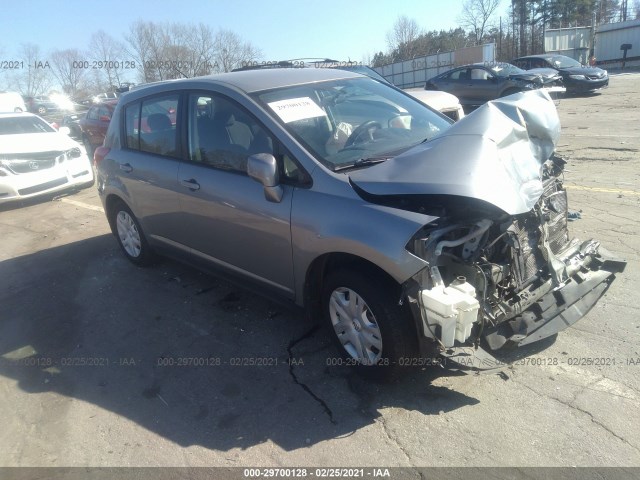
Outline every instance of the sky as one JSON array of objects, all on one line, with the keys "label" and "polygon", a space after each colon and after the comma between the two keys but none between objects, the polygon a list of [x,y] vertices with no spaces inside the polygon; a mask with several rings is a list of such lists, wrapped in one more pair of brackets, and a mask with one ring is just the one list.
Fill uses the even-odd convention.
[{"label": "sky", "polygon": [[[420,27],[427,30],[456,28],[464,0],[326,0],[311,2],[300,0],[272,0],[268,2],[243,0],[104,0],[100,1],[58,0],[0,0],[2,15],[0,22],[0,60],[13,60],[22,43],[36,43],[45,52],[55,49],[77,48],[86,49],[93,31],[101,29],[122,41],[130,25],[138,19],[157,22],[205,23],[212,27],[232,30],[261,49],[264,62],[304,57],[327,57],[342,61],[362,61],[378,52],[387,50],[386,34],[399,16],[405,15],[416,20]],[[498,13],[505,15],[507,0],[503,0]]]}]

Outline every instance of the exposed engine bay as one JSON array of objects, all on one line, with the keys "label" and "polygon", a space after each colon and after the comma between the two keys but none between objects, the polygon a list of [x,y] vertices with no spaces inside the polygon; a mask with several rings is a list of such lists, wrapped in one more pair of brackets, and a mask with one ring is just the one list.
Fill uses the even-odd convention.
[{"label": "exposed engine bay", "polygon": [[[414,298],[419,306],[425,335],[435,340],[444,348],[452,348],[456,342],[465,343],[470,339],[477,345],[483,338],[491,349],[501,348],[507,341],[523,344],[551,335],[575,322],[586,313],[585,305],[577,304],[581,299],[590,303],[587,309],[595,303],[582,298],[592,291],[588,287],[596,278],[598,285],[605,283],[598,291],[597,300],[605,291],[614,273],[624,270],[625,263],[612,257],[593,240],[583,242],[569,239],[567,197],[562,182],[562,169],[564,161],[553,155],[543,168],[543,194],[532,210],[522,214],[463,220],[438,228],[428,229],[414,241],[413,251],[430,264],[415,280],[421,288]],[[580,308],[581,314],[577,317],[569,312],[555,328],[549,328],[548,323],[571,306]],[[569,285],[570,295],[562,293]]]}]

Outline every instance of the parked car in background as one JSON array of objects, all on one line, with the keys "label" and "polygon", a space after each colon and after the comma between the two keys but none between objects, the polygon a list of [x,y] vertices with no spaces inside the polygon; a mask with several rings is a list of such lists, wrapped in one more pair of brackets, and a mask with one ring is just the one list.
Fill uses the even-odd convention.
[{"label": "parked car in background", "polygon": [[511,62],[521,68],[535,73],[542,69],[552,69],[558,72],[562,77],[564,85],[568,94],[575,94],[592,92],[608,86],[609,78],[607,71],[596,67],[584,66],[577,61],[567,56],[555,54],[542,54],[519,57]]},{"label": "parked car in background", "polygon": [[[433,91],[428,91],[422,88],[412,88],[408,89],[404,89],[405,92],[427,105],[439,111],[455,121],[457,121],[464,117],[464,111],[460,103],[458,98],[454,95],[445,92]],[[362,65],[344,66],[338,64],[335,68],[363,74],[391,85],[393,84],[387,80],[380,74],[370,67]]]},{"label": "parked car in background", "polygon": [[53,93],[55,94],[30,97],[25,97],[25,102],[29,111],[42,116],[54,113],[70,111],[74,111],[74,104],[70,98],[66,95],[58,93]]},{"label": "parked car in background", "polygon": [[0,203],[23,199],[71,188],[81,188],[93,185],[94,179],[93,168],[87,156],[82,153],[80,146],[67,135],[54,129],[48,122],[31,113],[12,113],[8,114],[0,114]]},{"label": "parked car in background", "polygon": [[0,113],[5,112],[27,112],[27,107],[22,96],[16,92],[12,92],[0,91]]},{"label": "parked car in background", "polygon": [[455,95],[463,106],[473,107],[483,104],[488,101],[520,92],[537,89],[544,85],[540,75],[528,73],[510,64],[502,63],[489,63],[487,64],[475,64],[458,67],[436,76],[427,81],[425,86],[425,90],[439,90]]},{"label": "parked car in background", "polygon": [[451,119],[455,121],[462,119],[465,115],[463,108],[458,98],[455,96],[446,92],[429,90],[425,90],[424,88],[413,88],[409,89],[405,89],[404,91],[421,102],[442,113]]},{"label": "parked car in background", "polygon": [[34,97],[26,97],[25,102],[30,112],[35,113],[41,116],[53,112],[58,112],[60,109],[59,105],[47,96],[36,96]]},{"label": "parked car in background", "polygon": [[61,125],[69,128],[70,132],[70,136],[78,140],[82,140],[82,131],[80,125],[80,120],[85,117],[89,107],[80,104],[76,104],[73,112],[66,113],[62,119]]},{"label": "parked car in background", "polygon": [[82,142],[85,147],[88,157],[93,159],[93,153],[98,146],[102,145],[114,110],[118,100],[106,100],[90,107],[87,111],[85,115],[79,118],[78,125]]},{"label": "parked car in background", "polygon": [[[391,82],[369,66],[348,62],[339,62],[335,60],[327,59],[299,59],[278,62],[274,64],[256,65],[252,65],[236,69],[234,71],[241,71],[261,69],[284,68],[300,68],[301,63],[305,65],[309,68],[327,68],[355,72],[369,77],[389,85],[394,86]],[[458,99],[453,95],[444,92],[426,91],[421,88],[404,89],[404,91],[428,106],[439,111],[453,120],[456,121],[464,116],[464,111]]]},{"label": "parked car in background", "polygon": [[335,69],[298,68],[243,71],[153,84],[125,93],[114,111],[104,145],[95,151],[98,191],[110,226],[125,257],[136,265],[147,265],[158,252],[231,277],[306,308],[310,316],[325,323],[342,357],[343,363],[382,374],[400,373],[406,365],[424,365],[435,355],[461,355],[466,360],[478,350],[524,345],[553,335],[581,319],[598,300],[625,265],[593,240],[580,241],[569,236],[567,217],[567,193],[563,186],[563,160],[553,154],[561,131],[556,108],[546,93],[533,90],[497,100],[455,123],[392,86],[352,72]]},{"label": "parked car in background", "polygon": [[98,103],[110,100],[115,100],[118,98],[119,94],[115,92],[106,92],[104,93],[100,93],[92,97],[93,104],[94,103]]}]

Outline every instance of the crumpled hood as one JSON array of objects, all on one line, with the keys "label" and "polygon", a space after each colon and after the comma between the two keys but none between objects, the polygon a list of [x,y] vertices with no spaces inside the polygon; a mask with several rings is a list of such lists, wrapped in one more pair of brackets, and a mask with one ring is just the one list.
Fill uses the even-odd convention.
[{"label": "crumpled hood", "polygon": [[525,81],[532,81],[541,80],[541,76],[537,74],[533,73],[526,72],[524,73],[514,74],[510,74],[509,77],[511,79]]},{"label": "crumpled hood", "polygon": [[550,68],[537,68],[528,70],[530,72],[538,75],[541,76],[544,81],[546,81],[560,77],[560,75],[558,71],[554,69]]},{"label": "crumpled hood", "polygon": [[349,173],[351,182],[370,195],[452,195],[479,199],[490,203],[512,215],[529,212],[542,194],[541,165],[553,154],[560,132],[560,121],[553,101],[545,91],[535,90],[517,94],[487,103],[432,139],[380,164]]}]

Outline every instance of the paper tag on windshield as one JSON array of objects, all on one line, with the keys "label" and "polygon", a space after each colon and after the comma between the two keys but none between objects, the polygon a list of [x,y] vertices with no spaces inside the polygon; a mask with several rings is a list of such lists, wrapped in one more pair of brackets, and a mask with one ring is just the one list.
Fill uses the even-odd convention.
[{"label": "paper tag on windshield", "polygon": [[302,97],[267,103],[269,106],[285,123],[288,123],[299,120],[308,119],[316,117],[326,116],[326,114],[310,97]]}]

